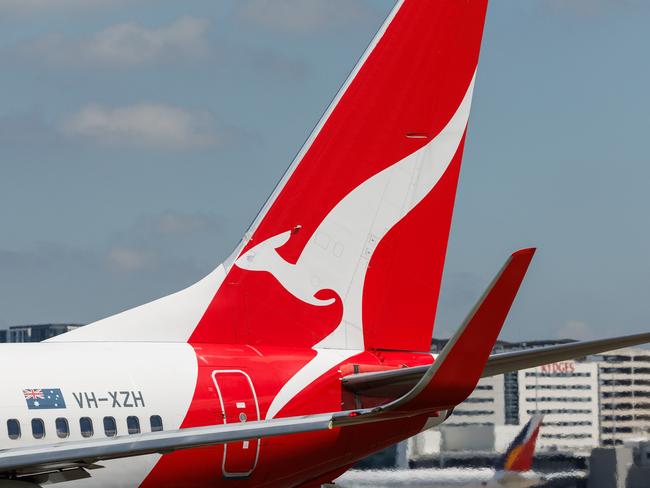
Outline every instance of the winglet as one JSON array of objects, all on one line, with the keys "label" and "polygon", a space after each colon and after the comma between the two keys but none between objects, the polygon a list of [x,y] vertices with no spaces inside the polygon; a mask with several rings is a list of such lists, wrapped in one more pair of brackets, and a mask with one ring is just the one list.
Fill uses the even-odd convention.
[{"label": "winglet", "polygon": [[350,412],[342,412],[333,416],[333,426],[341,426],[381,419],[393,415],[401,416],[416,415],[420,413],[452,409],[466,399],[476,387],[491,352],[535,252],[534,247],[513,253],[473,309],[457,332],[448,342],[440,354],[415,386],[403,396],[382,406]]},{"label": "winglet", "polygon": [[476,387],[493,347],[502,328],[535,252],[535,248],[527,248],[513,253],[468,316],[463,324],[450,340],[417,386],[408,394],[412,396],[408,408],[431,406],[446,408],[454,407],[466,399]]}]

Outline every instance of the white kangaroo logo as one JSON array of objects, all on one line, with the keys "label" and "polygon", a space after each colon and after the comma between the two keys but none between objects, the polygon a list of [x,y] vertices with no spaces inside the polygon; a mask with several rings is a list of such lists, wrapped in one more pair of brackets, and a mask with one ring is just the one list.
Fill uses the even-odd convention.
[{"label": "white kangaroo logo", "polygon": [[308,275],[308,270],[303,266],[290,264],[281,257],[276,250],[288,242],[292,235],[292,231],[288,231],[270,238],[253,247],[236,260],[236,264],[239,268],[251,271],[265,271],[271,273],[290,294],[306,303],[317,306],[326,306],[335,302],[334,298],[323,300],[316,298],[315,294],[322,288],[313,286]]}]

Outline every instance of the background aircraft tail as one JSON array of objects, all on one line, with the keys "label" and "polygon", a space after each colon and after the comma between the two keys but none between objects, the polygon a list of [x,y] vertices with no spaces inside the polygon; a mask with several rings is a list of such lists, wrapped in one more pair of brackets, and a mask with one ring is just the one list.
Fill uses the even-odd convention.
[{"label": "background aircraft tail", "polygon": [[531,470],[536,444],[543,418],[543,414],[532,417],[512,442],[506,452],[501,459],[497,469],[504,472],[523,472]]}]

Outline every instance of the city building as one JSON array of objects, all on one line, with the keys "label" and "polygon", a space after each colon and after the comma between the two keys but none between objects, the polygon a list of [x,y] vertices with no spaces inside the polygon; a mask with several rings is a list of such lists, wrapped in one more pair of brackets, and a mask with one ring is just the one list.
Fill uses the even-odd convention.
[{"label": "city building", "polygon": [[519,413],[519,423],[524,424],[532,415],[541,414],[545,416],[538,443],[538,450],[581,450],[587,452],[598,446],[600,441],[599,420],[599,363],[590,361],[565,361],[518,371]]},{"label": "city building", "polygon": [[[463,445],[457,438],[470,434],[483,436],[488,444],[491,438],[497,450],[502,440],[536,413],[543,413],[545,417],[538,444],[540,452],[569,452],[583,457],[598,446],[614,446],[650,438],[650,351],[638,348],[629,348],[603,354],[590,356],[574,361],[565,361],[489,378],[483,378],[468,399],[456,408],[450,418],[436,430],[415,439],[411,446],[416,451],[433,455],[444,452],[446,447]],[[498,353],[565,344],[571,340],[533,341],[519,343],[498,341],[493,352]],[[433,340],[431,352],[440,353],[447,340]],[[493,425],[493,435],[484,429]],[[445,439],[454,439],[453,444]]]},{"label": "city building", "polygon": [[649,437],[650,431],[650,351],[637,348],[627,348],[589,358],[599,363],[600,387],[600,430],[601,446],[621,445],[626,441]]},{"label": "city building", "polygon": [[29,325],[13,326],[9,328],[8,333],[5,337],[5,342],[15,343],[34,342],[39,342],[75,329],[82,326],[81,324],[39,324],[37,325]]}]

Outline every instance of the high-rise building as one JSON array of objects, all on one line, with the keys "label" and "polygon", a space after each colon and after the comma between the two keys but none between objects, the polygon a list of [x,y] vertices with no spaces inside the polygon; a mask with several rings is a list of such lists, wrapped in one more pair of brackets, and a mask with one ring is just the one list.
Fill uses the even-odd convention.
[{"label": "high-rise building", "polygon": [[648,438],[650,434],[650,351],[636,348],[628,348],[592,357],[591,359],[598,362],[600,378],[600,437],[602,446],[621,445],[624,441],[642,438]]},{"label": "high-rise building", "polygon": [[450,418],[446,421],[446,425],[484,424],[501,425],[505,423],[505,413],[504,376],[500,375],[494,377],[482,378],[473,392],[464,402],[456,407]]},{"label": "high-rise building", "polygon": [[534,368],[518,371],[519,411],[519,423],[523,424],[534,414],[544,414],[544,421],[538,444],[540,450],[556,449],[561,450],[583,450],[588,451],[599,445],[599,396],[598,363],[594,362],[563,361]]},{"label": "high-rise building", "polygon": [[[501,426],[523,425],[534,413],[546,414],[539,442],[539,450],[561,450],[585,452],[597,446],[620,445],[627,441],[650,438],[650,350],[629,348],[592,356],[575,361],[565,361],[489,378],[483,378],[468,399],[456,408],[445,425],[452,426],[490,425]],[[512,343],[499,341],[494,349],[495,353],[563,344],[570,340]],[[440,352],[446,343],[445,339],[432,342],[432,352]]]}]

